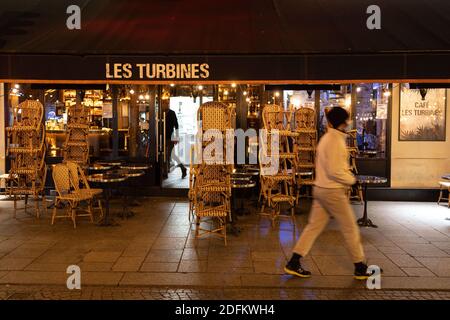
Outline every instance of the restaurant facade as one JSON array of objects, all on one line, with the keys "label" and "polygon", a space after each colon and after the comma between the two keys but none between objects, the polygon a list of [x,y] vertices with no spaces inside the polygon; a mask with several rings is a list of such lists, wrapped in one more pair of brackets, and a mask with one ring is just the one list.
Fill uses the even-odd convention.
[{"label": "restaurant facade", "polygon": [[[208,7],[204,1],[194,1],[207,9],[200,15],[185,4],[144,4],[133,0],[127,5],[115,5],[102,13],[102,21],[98,22],[103,0],[87,6],[85,27],[77,31],[58,29],[56,22],[49,22],[45,13],[34,7],[36,15],[25,15],[18,18],[44,21],[40,35],[28,30],[15,38],[6,32],[1,33],[0,64],[0,133],[12,124],[15,106],[26,100],[38,100],[43,104],[47,146],[46,163],[51,165],[62,161],[62,146],[66,138],[67,108],[80,102],[89,109],[89,161],[118,159],[147,163],[151,165],[141,192],[147,195],[187,195],[188,183],[165,177],[163,167],[167,165],[167,139],[164,135],[166,122],[161,106],[162,99],[170,99],[170,108],[176,112],[180,126],[180,141],[175,151],[185,164],[189,165],[189,146],[193,143],[197,125],[196,111],[203,102],[220,101],[234,106],[236,116],[234,128],[260,128],[262,106],[275,103],[286,108],[310,107],[316,111],[319,136],[325,131],[325,109],[341,105],[351,113],[358,149],[357,165],[359,173],[385,177],[389,180],[369,196],[375,200],[437,200],[439,178],[450,171],[450,104],[448,94],[450,87],[450,35],[442,19],[438,17],[427,27],[408,24],[410,15],[421,11],[424,18],[433,11],[433,5],[429,4],[430,11],[417,9],[421,1],[411,1],[409,9],[399,2],[387,6],[383,14],[383,31],[366,29],[365,1],[349,4],[334,11],[354,15],[354,19],[347,19],[331,10],[337,5],[327,1],[301,8],[292,1],[275,1],[279,15],[272,24],[269,1],[234,2],[248,11],[248,17],[232,16],[231,4]],[[7,173],[9,168],[5,137],[0,140],[0,173]],[[297,23],[294,18],[300,9],[306,17]],[[217,37],[205,31],[205,25],[216,31]],[[336,34],[329,34],[337,22]],[[118,12],[123,12],[119,19],[113,19]],[[328,19],[313,19],[326,14]],[[329,9],[322,13],[323,6]]]}]

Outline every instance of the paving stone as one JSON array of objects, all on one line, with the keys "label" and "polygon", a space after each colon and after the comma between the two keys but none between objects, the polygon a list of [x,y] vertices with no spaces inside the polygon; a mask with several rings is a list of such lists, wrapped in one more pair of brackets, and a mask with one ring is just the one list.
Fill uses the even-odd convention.
[{"label": "paving stone", "polygon": [[145,260],[145,263],[152,262],[179,262],[183,253],[183,250],[154,250],[152,249],[148,254]]},{"label": "paving stone", "polygon": [[166,250],[175,249],[177,250],[184,249],[186,241],[186,238],[182,237],[177,238],[173,237],[174,238],[158,238],[154,243],[152,247],[152,250]]},{"label": "paving stone", "polygon": [[415,257],[448,257],[447,253],[439,249],[433,245],[431,244],[407,244],[399,243],[398,245],[404,250],[412,256]]},{"label": "paving stone", "polygon": [[111,271],[114,263],[112,262],[82,262],[78,264],[77,264],[80,268],[82,272],[87,271],[98,272]]},{"label": "paving stone", "polygon": [[178,268],[179,263],[177,262],[146,262],[141,265],[140,271],[145,272],[176,272]]},{"label": "paving stone", "polygon": [[31,263],[34,259],[32,258],[9,258],[5,257],[1,259],[0,260],[0,270],[22,270]]},{"label": "paving stone", "polygon": [[65,285],[67,280],[68,275],[64,272],[37,271],[11,271],[0,279],[0,283],[7,284],[34,284],[57,285]]},{"label": "paving stone", "polygon": [[316,256],[312,255],[312,258],[315,263],[320,271],[321,274],[326,275],[353,275],[353,264],[350,258],[343,256]]},{"label": "paving stone", "polygon": [[387,257],[394,262],[397,266],[401,267],[405,267],[418,268],[423,267],[423,265],[415,259],[409,255],[405,254],[386,254]]},{"label": "paving stone", "polygon": [[208,262],[205,260],[198,260],[194,261],[181,261],[181,262],[178,268],[178,272],[207,272]]},{"label": "paving stone", "polygon": [[84,262],[116,262],[120,256],[122,252],[120,251],[92,251],[85,255],[83,259]]},{"label": "paving stone", "polygon": [[206,260],[208,257],[209,252],[208,249],[196,248],[186,248],[183,250],[182,259],[183,260]]},{"label": "paving stone", "polygon": [[113,271],[121,271],[134,272],[139,270],[144,260],[144,257],[120,257],[117,261],[112,268]]},{"label": "paving stone", "polygon": [[82,286],[87,285],[96,285],[115,286],[119,285],[120,280],[124,277],[124,273],[120,272],[82,272],[81,276],[81,280]]},{"label": "paving stone", "polygon": [[70,264],[42,263],[38,262],[34,262],[30,264],[25,268],[25,271],[54,271],[65,272]]},{"label": "paving stone", "polygon": [[435,274],[439,276],[440,277],[450,277],[450,258],[431,258],[425,257],[427,258],[417,258],[421,263]]},{"label": "paving stone", "polygon": [[401,269],[409,276],[416,277],[435,277],[435,275],[430,271],[426,268],[422,267],[405,267]]},{"label": "paving stone", "polygon": [[151,245],[146,246],[142,245],[134,245],[134,244],[129,246],[122,252],[121,256],[124,257],[143,257],[147,256],[148,252],[150,251]]}]

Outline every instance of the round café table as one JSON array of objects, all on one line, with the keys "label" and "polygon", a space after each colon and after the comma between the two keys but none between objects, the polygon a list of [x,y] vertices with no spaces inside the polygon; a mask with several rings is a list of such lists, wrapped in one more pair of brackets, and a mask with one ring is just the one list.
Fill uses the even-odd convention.
[{"label": "round caf\u00e9 table", "polygon": [[364,209],[363,213],[363,217],[357,220],[358,225],[360,226],[377,228],[379,226],[375,225],[368,217],[367,206],[368,199],[367,201],[367,191],[368,185],[382,184],[387,182],[387,178],[383,177],[373,176],[363,175],[359,175],[355,177],[357,178],[357,180],[363,187]]},{"label": "round caf\u00e9 table", "polygon": [[123,198],[123,208],[122,213],[119,214],[119,217],[124,218],[128,218],[134,216],[134,212],[130,208],[132,205],[129,194],[132,193],[132,187],[132,183],[134,179],[142,176],[146,173],[141,170],[116,169],[109,172],[111,173],[125,176],[128,178],[121,186]]},{"label": "round caf\u00e9 table", "polygon": [[248,210],[244,208],[244,197],[241,198],[241,204],[238,209],[236,204],[237,200],[237,195],[241,189],[242,190],[253,188],[256,186],[256,182],[252,181],[250,177],[241,176],[238,178],[231,178],[231,184],[233,195],[232,193],[233,198],[232,201],[233,205],[232,207],[229,227],[228,231],[232,234],[237,235],[241,232],[240,228],[236,226],[236,221],[238,220],[237,215],[247,214]]},{"label": "round caf\u00e9 table", "polygon": [[[128,164],[124,164],[120,165],[120,168],[125,170],[132,171],[138,171],[143,173],[143,174],[138,176],[142,176],[144,175],[146,171],[152,168],[151,164],[141,163],[126,163]],[[135,192],[134,195],[129,203],[130,206],[136,207],[140,205],[140,202],[137,200]],[[138,183],[138,179],[134,179],[134,182]]]},{"label": "round caf\u00e9 table", "polygon": [[111,226],[118,225],[110,216],[110,200],[112,189],[122,182],[126,181],[128,178],[125,174],[111,173],[100,173],[98,174],[87,175],[87,180],[92,183],[101,185],[103,190],[105,202],[105,213],[102,219],[99,221],[98,226]]},{"label": "round caf\u00e9 table", "polygon": [[106,171],[112,169],[112,167],[113,166],[109,165],[102,164],[96,163],[89,165],[88,169],[91,171]]},{"label": "round caf\u00e9 table", "polygon": [[100,161],[96,161],[95,163],[101,165],[113,167],[118,167],[122,165],[123,163],[123,161],[117,160],[104,160]]},{"label": "round caf\u00e9 table", "polygon": [[[235,203],[237,199],[237,194],[239,193],[240,195],[240,190],[245,191],[245,189],[250,189],[255,187],[256,186],[256,182],[252,181],[250,176],[243,176],[235,179],[234,176],[231,180],[231,185],[234,192],[233,201],[234,199],[233,203]],[[247,214],[248,214],[248,210],[244,208],[244,198],[246,197],[241,197],[241,204],[239,208],[236,208],[238,206],[233,206],[235,207],[235,212],[240,215]]]},{"label": "round caf\u00e9 table", "polygon": [[124,164],[120,165],[121,170],[122,169],[131,170],[147,170],[151,168],[152,167],[148,164],[130,163],[128,164]]}]

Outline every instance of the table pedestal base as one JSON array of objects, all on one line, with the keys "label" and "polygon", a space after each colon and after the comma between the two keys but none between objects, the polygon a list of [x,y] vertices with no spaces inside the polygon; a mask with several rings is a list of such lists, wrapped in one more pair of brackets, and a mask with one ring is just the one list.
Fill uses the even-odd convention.
[{"label": "table pedestal base", "polygon": [[378,226],[374,224],[371,220],[366,217],[365,219],[364,217],[357,220],[358,225],[364,227],[369,227],[378,228]]}]

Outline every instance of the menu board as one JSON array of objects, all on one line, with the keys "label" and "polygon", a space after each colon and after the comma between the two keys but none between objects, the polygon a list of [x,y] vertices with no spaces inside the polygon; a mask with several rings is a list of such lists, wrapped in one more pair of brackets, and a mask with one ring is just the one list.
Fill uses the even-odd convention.
[{"label": "menu board", "polygon": [[446,121],[446,111],[447,95],[446,89],[409,89],[403,85],[401,89],[400,102],[399,141],[445,141],[446,137],[445,127]]},{"label": "menu board", "polygon": [[102,117],[105,119],[109,119],[113,118],[113,112],[112,103],[108,102],[104,102],[106,103],[103,103],[102,113]]}]

